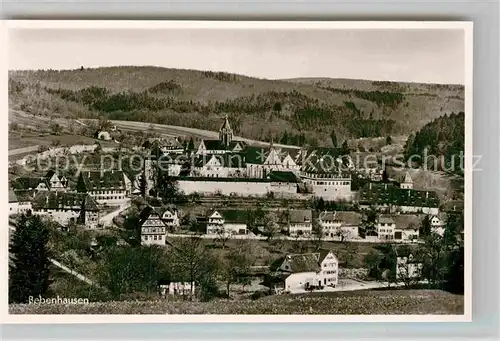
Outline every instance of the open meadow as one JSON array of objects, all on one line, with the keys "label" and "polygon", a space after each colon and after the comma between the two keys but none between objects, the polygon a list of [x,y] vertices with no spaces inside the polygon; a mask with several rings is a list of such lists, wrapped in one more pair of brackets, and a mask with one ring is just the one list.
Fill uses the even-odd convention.
[{"label": "open meadow", "polygon": [[92,302],[88,304],[74,305],[41,305],[15,304],[9,306],[9,314],[285,314],[356,315],[380,314],[387,315],[410,314],[463,314],[464,306],[464,297],[437,290],[381,290],[374,291],[339,292],[331,293],[316,293],[300,295],[283,295],[266,297],[252,301],[236,301],[219,299],[208,302],[188,301],[176,300],[134,301],[112,302]]}]

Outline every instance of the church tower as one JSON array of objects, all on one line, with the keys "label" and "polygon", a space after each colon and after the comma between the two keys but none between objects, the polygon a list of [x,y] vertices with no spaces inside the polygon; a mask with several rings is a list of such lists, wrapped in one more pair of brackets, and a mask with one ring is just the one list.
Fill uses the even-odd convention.
[{"label": "church tower", "polygon": [[222,144],[224,147],[228,147],[232,141],[233,137],[233,132],[231,128],[228,120],[228,116],[226,114],[225,119],[225,120],[222,126],[219,131],[219,140]]},{"label": "church tower", "polygon": [[406,172],[405,176],[403,180],[400,185],[400,188],[405,189],[413,189],[413,181],[409,172]]}]

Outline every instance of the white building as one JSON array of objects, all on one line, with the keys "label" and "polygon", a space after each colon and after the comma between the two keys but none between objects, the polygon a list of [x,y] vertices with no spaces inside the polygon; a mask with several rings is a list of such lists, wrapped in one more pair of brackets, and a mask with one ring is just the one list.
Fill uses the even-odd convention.
[{"label": "white building", "polygon": [[299,209],[290,210],[288,226],[287,227],[290,236],[310,236],[312,233],[312,211],[304,209],[303,210]]},{"label": "white building", "polygon": [[276,275],[285,277],[284,284],[284,288],[285,292],[296,293],[305,291],[312,287],[318,288],[327,286],[336,287],[338,283],[338,259],[332,251],[324,250],[318,253],[300,254],[295,254],[287,255],[283,261],[275,271]]},{"label": "white building", "polygon": [[161,218],[167,228],[167,231],[175,231],[180,225],[177,208],[173,207],[169,207],[171,208],[167,208],[162,214]]},{"label": "white building", "polygon": [[117,170],[111,170],[109,171],[82,171],[78,178],[76,188],[78,193],[87,193],[95,199],[98,204],[109,205],[120,205],[126,203],[132,191],[132,183],[123,171]]},{"label": "white building", "polygon": [[436,233],[440,235],[440,236],[444,236],[446,222],[443,214],[440,215],[442,216],[434,215],[430,217],[429,217],[431,229],[431,231]]},{"label": "white building", "polygon": [[16,195],[12,189],[9,189],[9,215],[18,214],[19,212],[19,203]]},{"label": "white building", "polygon": [[207,235],[220,235],[220,234],[232,236],[233,235],[243,235],[247,234],[247,216],[245,211],[231,210],[222,210],[218,211],[216,210],[209,213],[207,221],[207,229],[206,231]]},{"label": "white building", "polygon": [[193,176],[204,177],[213,177],[228,178],[235,177],[237,178],[246,177],[247,174],[243,155],[236,153],[226,153],[224,154],[207,154],[199,155],[195,161],[192,173]]},{"label": "white building", "polygon": [[392,240],[394,239],[396,226],[395,222],[392,216],[381,215],[378,220],[377,225],[377,234],[379,239],[384,240]]},{"label": "white building", "polygon": [[417,190],[409,188],[401,188],[390,182],[369,182],[359,192],[360,197],[359,202],[360,209],[366,210],[374,208],[381,212],[390,213],[422,213],[434,215],[439,214],[439,200],[435,191],[431,191]]},{"label": "white building", "polygon": [[93,229],[99,227],[99,209],[96,202],[90,195],[80,193],[51,192],[47,191],[38,193],[33,200],[32,205],[32,214],[50,217],[61,225],[66,226],[70,223],[80,224],[84,225],[88,228]]},{"label": "white building", "polygon": [[98,131],[96,134],[96,138],[100,140],[111,141],[112,139],[112,138],[109,132],[105,131]]},{"label": "white building", "polygon": [[393,217],[395,223],[394,238],[396,240],[410,241],[414,241],[418,240],[419,236],[420,227],[424,217],[424,215],[404,214],[398,214]]},{"label": "white building", "polygon": [[362,221],[362,214],[351,211],[324,211],[319,214],[319,223],[321,226],[325,237],[338,237],[343,240],[356,239],[359,237],[359,227]]},{"label": "white building", "polygon": [[149,206],[144,208],[140,215],[139,225],[141,230],[141,245],[166,245],[166,238],[167,228],[165,224],[161,218],[161,213],[156,209]]},{"label": "white building", "polygon": [[322,198],[327,201],[340,200],[348,201],[352,200],[351,181],[351,176],[346,173],[321,173],[301,172],[302,181],[311,189],[314,196]]},{"label": "white building", "polygon": [[400,185],[401,189],[413,189],[413,181],[411,176],[409,172],[406,172],[405,176],[403,180]]}]

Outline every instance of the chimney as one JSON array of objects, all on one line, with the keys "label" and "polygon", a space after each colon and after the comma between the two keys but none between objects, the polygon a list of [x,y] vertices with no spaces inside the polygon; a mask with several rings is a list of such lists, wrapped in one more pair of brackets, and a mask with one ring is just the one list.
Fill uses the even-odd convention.
[{"label": "chimney", "polygon": [[426,199],[430,198],[429,197],[429,193],[430,192],[426,191]]},{"label": "chimney", "polygon": [[369,186],[370,191],[372,188],[372,184],[370,181]]}]

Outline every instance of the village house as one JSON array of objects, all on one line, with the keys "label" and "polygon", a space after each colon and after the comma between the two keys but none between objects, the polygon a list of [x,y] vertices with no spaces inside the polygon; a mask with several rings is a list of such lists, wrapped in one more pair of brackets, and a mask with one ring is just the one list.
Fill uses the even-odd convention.
[{"label": "village house", "polygon": [[113,140],[112,139],[111,135],[108,131],[100,130],[96,132],[95,137],[96,138],[100,140],[109,141]]},{"label": "village house", "polygon": [[9,189],[9,215],[19,214],[19,203],[17,197],[15,193],[12,189]]},{"label": "village house", "polygon": [[[435,191],[418,190],[397,186],[393,183],[387,182],[368,182],[360,191],[360,197],[359,201],[360,209],[364,210],[368,210],[373,207],[381,212],[392,213],[422,213],[435,215],[439,213],[439,200]],[[407,187],[408,183],[402,186]]]},{"label": "village house", "polygon": [[180,222],[177,209],[174,207],[167,207],[163,212],[161,218],[167,228],[167,231],[173,232],[180,226]]},{"label": "village house", "polygon": [[38,192],[33,200],[32,205],[32,214],[50,217],[61,225],[66,226],[70,223],[81,224],[92,229],[97,228],[99,224],[99,209],[94,199],[86,193],[47,192]]},{"label": "village house", "polygon": [[190,296],[195,294],[195,283],[187,282],[179,282],[163,281],[159,281],[158,285],[159,291],[160,296],[165,297],[168,295],[181,296]]},{"label": "village house", "polygon": [[245,211],[231,210],[217,210],[209,212],[206,233],[208,235],[218,235],[222,234],[233,235],[243,235],[247,234],[247,216]]},{"label": "village house", "polygon": [[385,215],[381,215],[378,220],[377,223],[377,234],[379,239],[384,240],[393,240],[395,235],[395,231],[396,225],[394,220],[392,216]]},{"label": "village house", "polygon": [[297,293],[304,292],[312,288],[335,287],[338,285],[338,259],[332,251],[326,250],[322,250],[321,252],[304,254],[291,254],[284,257],[284,259],[280,259],[271,265],[271,270],[276,278],[280,278],[284,280],[284,292]]},{"label": "village house", "polygon": [[290,210],[288,223],[287,230],[290,236],[308,236],[312,234],[312,211],[305,209],[293,209],[295,210]]},{"label": "village house", "polygon": [[338,237],[343,240],[355,239],[359,237],[359,227],[362,221],[362,214],[352,211],[324,211],[319,214],[318,221],[322,228],[325,237]]},{"label": "village house", "polygon": [[424,215],[404,214],[398,214],[393,217],[395,223],[394,236],[394,240],[413,241],[418,240],[420,227],[424,218]]},{"label": "village house", "polygon": [[77,192],[82,193],[87,193],[95,199],[99,205],[120,205],[128,201],[128,197],[132,191],[132,184],[131,182],[123,171],[115,170],[108,171],[82,171],[79,176],[76,187]]},{"label": "village house", "polygon": [[429,217],[430,227],[431,225],[431,231],[436,233],[440,235],[440,236],[444,236],[446,221],[446,215],[443,213]]},{"label": "village house", "polygon": [[400,188],[403,189],[413,189],[413,180],[409,172],[406,172],[403,180],[400,185]]},{"label": "village house", "polygon": [[142,210],[139,216],[139,224],[141,231],[141,245],[166,245],[166,238],[167,228],[165,224],[161,219],[162,215],[159,209],[148,206]]},{"label": "village house", "polygon": [[67,191],[68,180],[64,176],[60,176],[57,172],[50,170],[45,176],[39,177],[21,177],[17,178],[12,181],[12,188],[16,193],[21,192],[29,192],[33,195],[41,191]]}]

